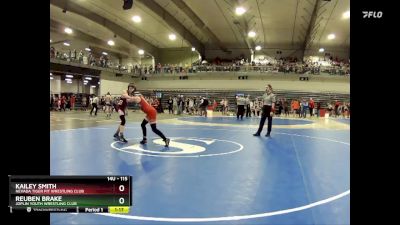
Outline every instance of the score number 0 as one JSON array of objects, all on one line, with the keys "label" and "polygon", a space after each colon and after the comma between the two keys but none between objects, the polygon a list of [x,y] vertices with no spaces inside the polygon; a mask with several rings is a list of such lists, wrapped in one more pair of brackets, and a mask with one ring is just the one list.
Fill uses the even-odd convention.
[{"label": "score number 0", "polygon": [[[123,192],[125,189],[124,185],[120,185],[118,189],[119,189],[120,192]],[[125,201],[123,197],[121,197],[120,199],[119,197],[119,202],[121,205],[124,204],[124,200]]]}]

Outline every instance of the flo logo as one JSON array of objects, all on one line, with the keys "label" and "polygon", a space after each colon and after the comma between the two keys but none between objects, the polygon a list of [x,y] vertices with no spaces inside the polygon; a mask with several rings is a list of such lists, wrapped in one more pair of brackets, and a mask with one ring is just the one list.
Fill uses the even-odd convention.
[{"label": "flo logo", "polygon": [[381,11],[364,11],[362,12],[363,14],[363,18],[381,18],[383,16],[383,12]]},{"label": "flo logo", "polygon": [[127,146],[122,144],[118,142],[112,142],[111,147],[119,151],[137,155],[151,156],[156,157],[201,157],[218,156],[230,154],[238,152],[242,150],[243,146],[239,143],[233,141],[210,138],[188,137],[172,137],[168,148],[163,146],[165,143],[160,139],[154,139],[150,141],[145,145],[139,144],[140,139],[129,140],[130,144],[132,141],[134,144]]}]

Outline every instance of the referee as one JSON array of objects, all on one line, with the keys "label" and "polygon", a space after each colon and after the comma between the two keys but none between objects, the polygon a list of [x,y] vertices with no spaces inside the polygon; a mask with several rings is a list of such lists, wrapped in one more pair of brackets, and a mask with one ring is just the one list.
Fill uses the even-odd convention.
[{"label": "referee", "polygon": [[275,107],[276,97],[270,84],[269,83],[266,87],[266,92],[262,97],[263,103],[262,112],[262,116],[260,122],[259,127],[257,131],[253,136],[260,136],[260,134],[263,128],[266,119],[268,116],[268,128],[267,132],[266,137],[270,137],[270,135],[272,127],[272,118],[274,111]]},{"label": "referee", "polygon": [[237,120],[239,120],[239,115],[241,119],[242,121],[243,119],[243,117],[245,110],[246,99],[244,97],[240,96],[236,96],[237,102]]}]

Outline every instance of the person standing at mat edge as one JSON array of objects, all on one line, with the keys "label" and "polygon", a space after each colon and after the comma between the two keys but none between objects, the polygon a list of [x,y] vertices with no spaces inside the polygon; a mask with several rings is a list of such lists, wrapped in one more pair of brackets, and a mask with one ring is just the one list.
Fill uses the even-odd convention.
[{"label": "person standing at mat edge", "polygon": [[272,118],[274,113],[276,98],[275,93],[274,95],[272,87],[269,83],[266,87],[266,92],[262,97],[263,104],[262,111],[262,116],[260,122],[259,127],[257,131],[254,135],[255,136],[260,136],[262,130],[265,122],[266,118],[268,118],[268,127],[266,137],[270,137],[270,135],[272,127]]},{"label": "person standing at mat edge", "polygon": [[107,119],[111,119],[112,104],[111,100],[112,98],[110,94],[110,92],[107,92],[106,96],[105,97],[105,105],[106,117]]},{"label": "person standing at mat edge", "polygon": [[237,94],[236,98],[237,102],[237,120],[239,120],[239,116],[242,121],[243,119],[243,117],[245,110],[246,99],[242,96],[238,96]]},{"label": "person standing at mat edge", "polygon": [[98,105],[97,107],[98,101],[99,101],[97,96],[94,94],[93,93],[92,108],[90,114],[91,117],[94,109],[95,111],[94,115],[97,116]]}]

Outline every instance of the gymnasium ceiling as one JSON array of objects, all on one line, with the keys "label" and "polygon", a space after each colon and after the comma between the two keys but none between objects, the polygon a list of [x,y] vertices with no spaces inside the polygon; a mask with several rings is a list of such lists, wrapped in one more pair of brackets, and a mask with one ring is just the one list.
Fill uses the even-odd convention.
[{"label": "gymnasium ceiling", "polygon": [[[160,49],[170,48],[193,47],[203,54],[205,49],[217,49],[227,52],[237,49],[253,49],[258,45],[265,49],[272,48],[299,49],[303,50],[324,48],[348,50],[350,45],[350,18],[344,18],[343,14],[350,9],[350,0],[333,0],[329,1],[321,0],[134,0],[132,9],[122,10],[123,0],[50,0],[50,31],[58,37],[50,37],[54,43],[71,35],[86,40],[95,42],[105,48],[113,48],[118,52],[122,52],[129,55],[136,54],[140,48],[152,56]],[[239,6],[245,8],[245,13],[241,15],[236,15],[235,10]],[[63,31],[66,26],[73,30],[73,34],[67,34]],[[132,16],[139,16],[142,21],[137,23],[132,20]],[[107,43],[108,40],[113,40],[116,44],[110,47]],[[256,33],[255,37],[248,37],[250,30]],[[170,34],[174,34],[177,38],[173,40],[168,39]],[[328,34],[335,34],[335,39],[329,39]]]}]

